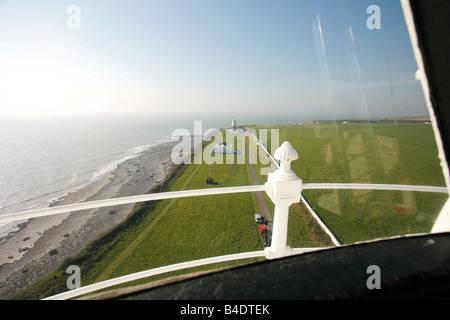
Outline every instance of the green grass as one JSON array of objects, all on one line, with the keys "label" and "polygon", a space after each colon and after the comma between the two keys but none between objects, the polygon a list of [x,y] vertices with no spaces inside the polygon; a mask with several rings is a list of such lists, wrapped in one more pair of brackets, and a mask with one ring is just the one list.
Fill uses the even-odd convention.
[{"label": "green grass", "polygon": [[[254,193],[237,194],[195,197],[148,202],[136,206],[133,214],[123,223],[110,232],[94,241],[78,255],[64,262],[59,269],[15,298],[24,299],[37,299],[66,290],[65,283],[68,276],[65,271],[68,265],[75,264],[82,269],[82,286],[96,282],[140,271],[181,262],[209,257],[264,249],[263,242],[252,215],[259,210]],[[417,185],[445,186],[431,127],[423,124],[360,124],[362,125],[298,126],[275,127],[279,130],[280,143],[289,140],[299,153],[299,160],[292,162],[292,168],[304,183],[407,183]],[[357,190],[305,190],[303,194],[314,209],[343,244],[412,233],[429,232],[437,215],[447,196],[439,194],[412,192]],[[177,167],[169,179],[153,192],[250,185],[251,181],[248,164],[227,164],[194,164]],[[288,244],[292,247],[309,247],[332,246],[331,241],[301,203],[291,205],[289,212]],[[185,270],[138,281],[132,284],[137,284],[192,272],[235,265],[246,261],[218,264]],[[216,185],[207,185],[205,181],[209,174],[209,168]],[[274,213],[274,205],[265,194],[269,212]],[[254,165],[257,173],[268,166],[258,163]],[[267,182],[267,176],[259,174],[259,183]],[[267,149],[271,151],[270,135]]]},{"label": "green grass", "polygon": [[[158,220],[149,218],[148,223],[143,223],[149,227],[140,232],[138,241],[132,249],[127,246],[126,258],[115,261],[111,273],[96,280],[114,277],[133,272],[186,261],[227,254],[264,249],[261,240],[253,220],[253,204],[249,193],[228,195],[206,196],[167,200],[161,202],[152,216],[157,216]],[[212,171],[212,176],[218,183],[217,187],[247,185],[246,165],[218,165]],[[185,173],[191,177],[185,189],[207,188],[205,181],[208,174],[206,165],[191,165]],[[173,187],[178,190],[176,183]]]},{"label": "green grass", "polygon": [[[22,299],[37,299],[67,290],[64,285],[68,275],[64,272],[68,265],[75,264],[81,267],[82,286],[127,274],[181,262],[223,255],[264,249],[263,241],[253,217],[256,199],[249,193],[210,196],[202,196],[149,202],[136,207],[136,212],[125,222],[104,236],[95,241],[78,255],[63,263],[59,269],[15,298]],[[249,185],[248,164],[211,164],[211,175],[217,184],[208,186],[205,182],[209,174],[209,167],[206,163],[198,164],[193,164],[179,167],[165,187],[156,191],[172,191]],[[213,265],[212,267],[222,267],[244,262],[240,261]],[[192,270],[186,270],[169,274],[174,275],[205,269],[197,268]],[[154,276],[152,280],[161,279]]]},{"label": "green grass", "polygon": [[[370,124],[311,126],[294,126],[278,127],[280,142],[289,141],[299,153],[299,160],[292,162],[292,168],[304,183],[364,183],[445,186],[432,129],[430,125],[410,123],[400,124]],[[341,242],[346,244],[355,242],[408,234],[429,232],[448,195],[416,192],[357,190],[305,190],[303,194],[319,215]],[[271,146],[269,137],[268,145],[269,151]]]}]

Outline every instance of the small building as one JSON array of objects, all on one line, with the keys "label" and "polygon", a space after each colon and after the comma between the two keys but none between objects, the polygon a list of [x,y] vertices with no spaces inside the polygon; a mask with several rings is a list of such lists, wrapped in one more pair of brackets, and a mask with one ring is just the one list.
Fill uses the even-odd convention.
[{"label": "small building", "polygon": [[234,153],[233,146],[231,145],[226,145],[226,143],[222,143],[214,146],[214,148],[213,152],[216,154],[230,154]]}]

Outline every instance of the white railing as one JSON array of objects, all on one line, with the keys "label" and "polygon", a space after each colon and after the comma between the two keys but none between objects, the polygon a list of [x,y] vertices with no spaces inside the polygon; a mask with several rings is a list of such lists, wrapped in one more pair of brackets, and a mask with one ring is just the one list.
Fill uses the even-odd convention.
[{"label": "white railing", "polygon": [[[256,258],[265,256],[265,251],[254,251],[252,252],[246,252],[242,253],[219,256],[185,262],[156,268],[119,277],[85,286],[45,298],[44,300],[64,300],[77,297],[114,286],[157,275],[174,271],[217,263],[229,261],[234,261],[242,259]],[[297,248],[293,249],[293,253],[296,254],[327,249],[326,247],[320,247],[316,248]]]},{"label": "white railing", "polygon": [[94,209],[119,205],[130,204],[149,201],[158,200],[179,198],[197,196],[211,195],[235,193],[248,192],[264,191],[264,185],[254,185],[252,186],[231,187],[225,188],[220,188],[202,189],[179,191],[160,193],[142,195],[116,198],[79,203],[33,210],[0,216],[0,224],[16,221],[47,216],[90,209]]},{"label": "white railing", "polygon": [[[356,184],[334,183],[303,183],[290,168],[290,162],[297,159],[297,151],[286,141],[281,147],[276,150],[274,157],[281,162],[277,164],[278,170],[269,174],[267,182],[263,185],[242,186],[234,187],[187,190],[108,199],[28,211],[5,215],[0,217],[0,223],[4,223],[90,209],[157,200],[180,198],[187,197],[249,192],[258,192],[265,191],[275,204],[275,211],[272,229],[272,244],[261,251],[247,252],[208,258],[170,265],[148,270],[104,281],[69,291],[47,298],[48,299],[69,299],[120,284],[160,274],[193,267],[228,261],[259,257],[264,257],[268,259],[274,259],[296,254],[324,249],[328,247],[316,248],[291,248],[286,245],[289,207],[292,203],[300,202],[302,190],[323,189],[364,189],[448,193],[448,189],[443,187],[385,184]],[[320,219],[316,217],[320,225],[330,237],[335,246],[341,245],[331,232]],[[309,210],[314,213],[311,208]]]},{"label": "white railing", "polygon": [[[0,224],[59,214],[81,211],[91,209],[144,202],[149,201],[179,198],[196,196],[200,196],[224,194],[250,192],[258,192],[265,191],[266,185],[253,185],[251,186],[244,186],[221,188],[199,189],[159,193],[125,197],[116,198],[86,202],[52,207],[26,211],[0,216]],[[443,187],[408,185],[378,184],[322,183],[305,183],[301,186],[303,190],[326,189],[360,189],[383,190],[410,191],[440,193],[448,193],[447,188]]]},{"label": "white railing", "polygon": [[273,164],[278,168],[279,168],[279,164],[277,162],[270,153],[267,149],[256,136],[252,131],[251,135],[259,146],[261,147],[266,154],[270,159]]},{"label": "white railing", "polygon": [[249,258],[262,257],[264,256],[264,251],[256,251],[254,252],[250,252],[227,255],[191,261],[165,266],[144,271],[131,274],[82,287],[46,298],[45,300],[63,300],[78,297],[81,295],[90,293],[117,285],[153,276],[174,271],[200,266],[223,262]]},{"label": "white railing", "polygon": [[[279,258],[290,255],[326,249],[329,247],[297,248],[287,248],[283,242],[282,245],[278,245],[278,252],[270,251],[270,247],[265,250],[226,255],[196,260],[165,266],[131,274],[78,288],[46,298],[50,300],[71,299],[103,289],[152,276],[184,269],[217,263],[251,258],[264,257],[270,259]],[[40,210],[34,210],[33,212],[10,215],[8,221],[14,217],[20,220],[30,216],[39,217],[51,214],[64,213],[113,205],[127,204],[137,202],[195,196],[201,196],[230,193],[253,192],[264,191],[267,186],[263,185],[208,189],[200,189],[185,191],[170,192],[148,195],[118,198],[63,206]],[[350,184],[304,184],[302,189],[360,189],[362,185],[366,189],[372,189],[433,192],[446,193],[446,189],[438,187],[400,185],[372,185]],[[280,222],[274,221],[274,232],[277,226]],[[339,245],[336,239],[333,244]],[[329,234],[332,239],[335,239],[332,234]],[[279,211],[279,216],[284,213]]]},{"label": "white railing", "polygon": [[355,183],[357,184],[349,183],[308,183],[303,185],[303,190],[310,189],[308,190],[316,189],[355,189],[378,190],[408,191],[424,192],[439,193],[448,193],[448,189],[445,187],[425,186],[415,185],[407,185],[385,184],[365,184]]},{"label": "white railing", "polygon": [[[253,136],[258,143],[269,156],[278,169],[275,173],[269,176],[268,182],[264,185],[193,190],[173,192],[109,199],[23,212],[1,216],[0,223],[5,223],[15,221],[89,209],[156,200],[230,193],[266,191],[275,204],[276,218],[274,222],[274,241],[271,247],[263,251],[248,252],[208,258],[171,265],[136,273],[90,285],[53,296],[46,299],[68,299],[120,284],[167,272],[215,263],[257,257],[265,257],[269,259],[282,257],[287,255],[319,250],[325,248],[286,248],[287,214],[290,204],[301,199],[301,190],[326,189],[360,189],[426,192],[448,193],[448,188],[444,187],[382,184],[309,183],[302,184],[301,180],[290,173],[288,161],[280,166],[253,134]],[[450,185],[449,171],[443,150],[443,145],[428,93],[429,89],[423,65],[423,61],[417,40],[413,18],[408,0],[401,0],[401,2],[419,69],[416,75],[421,81],[427,100],[427,106],[430,112],[439,152],[439,156],[444,167],[443,171],[447,186]],[[439,223],[439,231],[445,230],[450,232],[450,201],[448,201],[439,215],[432,232],[436,232]],[[315,214],[311,207],[305,202],[310,211]],[[334,237],[333,243],[338,246],[338,242]],[[328,230],[322,222],[321,227]],[[331,231],[329,235],[333,239]]]}]

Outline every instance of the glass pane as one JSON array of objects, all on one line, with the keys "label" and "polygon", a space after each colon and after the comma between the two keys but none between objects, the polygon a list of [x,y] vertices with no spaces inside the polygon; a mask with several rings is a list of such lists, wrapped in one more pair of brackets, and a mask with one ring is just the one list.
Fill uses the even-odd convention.
[{"label": "glass pane", "polygon": [[[400,2],[388,0],[260,0],[87,1],[72,5],[53,1],[8,1],[0,3],[0,216],[8,214],[75,203],[162,192],[265,184],[269,173],[278,169],[270,157],[284,141],[289,141],[300,156],[290,167],[304,183],[347,183],[411,185],[445,187],[435,136],[422,89],[415,77],[417,67]],[[39,286],[26,292],[26,297],[35,298],[70,289],[66,283],[68,262],[81,267],[83,285],[155,267],[214,256],[264,250],[271,242],[275,205],[265,192],[207,196],[118,206],[19,221],[0,225],[0,283],[0,298],[10,297],[42,278]],[[287,244],[294,248],[325,247],[430,231],[448,195],[444,193],[380,190],[328,190],[303,190],[301,202],[290,206]]]}]

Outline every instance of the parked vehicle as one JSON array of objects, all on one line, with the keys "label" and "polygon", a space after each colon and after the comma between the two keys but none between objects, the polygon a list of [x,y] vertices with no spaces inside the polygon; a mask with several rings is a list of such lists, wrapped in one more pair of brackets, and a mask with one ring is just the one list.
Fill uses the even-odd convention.
[{"label": "parked vehicle", "polygon": [[255,222],[259,223],[263,223],[265,219],[263,218],[265,217],[260,214],[254,214]]},{"label": "parked vehicle", "polygon": [[260,225],[259,228],[260,234],[266,234],[268,232],[266,226],[262,225]]}]

